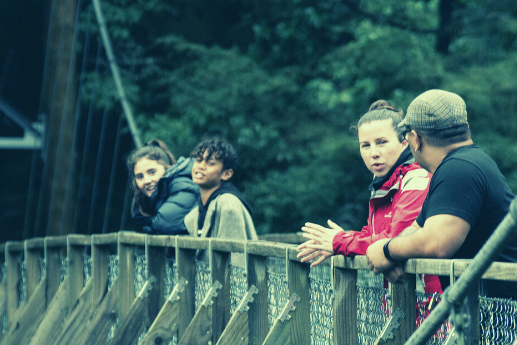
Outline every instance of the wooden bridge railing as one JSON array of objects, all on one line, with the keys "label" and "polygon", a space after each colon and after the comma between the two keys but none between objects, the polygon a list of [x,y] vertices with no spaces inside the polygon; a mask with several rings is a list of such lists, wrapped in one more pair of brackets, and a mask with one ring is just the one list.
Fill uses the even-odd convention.
[{"label": "wooden bridge railing", "polygon": [[[5,324],[0,344],[100,344],[108,342],[108,335],[112,331],[110,344],[136,344],[139,337],[143,344],[167,344],[175,336],[180,344],[205,344],[210,340],[214,344],[311,344],[310,268],[308,264],[299,262],[296,247],[291,244],[265,241],[244,241],[171,236],[154,236],[128,232],[121,232],[103,235],[37,238],[19,242],[8,242],[0,246],[6,269],[0,287],[0,315],[5,314]],[[365,257],[348,258],[337,256],[323,264],[332,266],[333,304],[333,344],[358,344],[357,271],[368,268]],[[416,315],[415,274],[451,275],[459,276],[469,264],[469,260],[457,261],[416,259],[407,261],[404,268],[406,275],[400,284],[393,284],[391,290],[391,307],[393,312],[399,307],[406,315],[399,320],[400,326],[393,329],[393,339],[379,340],[381,344],[404,344],[416,327]],[[286,275],[288,284],[289,302],[270,330],[268,323],[268,279],[267,261],[269,257],[286,259]],[[232,316],[230,302],[232,253],[243,253],[241,265],[244,269],[247,282],[247,292]],[[196,254],[197,250],[205,250],[209,259],[211,288],[200,307],[195,311]],[[517,281],[517,264],[493,263],[482,278],[487,279]],[[146,271],[144,288],[135,296],[135,254],[140,248],[145,248]],[[175,254],[177,283],[169,298],[165,299],[165,256]],[[479,343],[479,301],[476,294],[471,296],[469,344]],[[109,287],[110,255],[118,255],[118,274]],[[84,280],[85,251],[91,251],[91,278]],[[66,257],[68,274],[62,279],[62,260]],[[25,263],[25,279],[21,275],[22,256]],[[43,258],[45,263],[43,271],[41,264]]]}]

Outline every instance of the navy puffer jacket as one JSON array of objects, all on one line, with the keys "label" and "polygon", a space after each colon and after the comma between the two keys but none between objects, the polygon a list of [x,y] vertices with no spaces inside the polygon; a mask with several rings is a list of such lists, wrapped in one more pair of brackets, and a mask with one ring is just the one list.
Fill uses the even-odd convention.
[{"label": "navy puffer jacket", "polygon": [[136,223],[143,226],[143,232],[151,234],[172,235],[189,234],[184,223],[184,217],[197,205],[197,201],[199,197],[199,187],[194,184],[191,178],[191,173],[193,162],[191,158],[180,157],[176,163],[166,171],[163,177],[159,180],[156,190],[151,196],[151,204],[153,208],[153,216],[147,217],[143,216],[138,207],[133,201],[131,214]]}]

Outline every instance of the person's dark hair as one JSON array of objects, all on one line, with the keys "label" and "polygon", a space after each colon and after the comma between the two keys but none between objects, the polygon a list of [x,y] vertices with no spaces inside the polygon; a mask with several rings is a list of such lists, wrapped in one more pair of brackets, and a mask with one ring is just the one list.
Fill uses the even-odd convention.
[{"label": "person's dark hair", "polygon": [[[415,132],[420,136],[424,138],[427,144],[436,147],[446,147],[450,145],[466,141],[471,139],[471,133],[468,124],[464,124],[462,125],[445,129],[435,130],[419,130],[415,129]],[[410,126],[407,130],[411,130]]]},{"label": "person's dark hair", "polygon": [[169,150],[164,142],[158,139],[153,139],[145,144],[141,148],[136,150],[131,153],[127,160],[127,166],[130,177],[132,181],[131,186],[134,196],[134,201],[145,210],[148,211],[149,198],[140,192],[135,181],[134,168],[138,161],[144,158],[151,160],[155,160],[166,168],[176,163],[175,158]]},{"label": "person's dark hair", "polygon": [[223,166],[223,171],[226,170],[231,169],[235,171],[238,162],[237,159],[237,155],[234,149],[231,144],[226,141],[222,139],[215,138],[205,140],[197,145],[195,149],[192,151],[190,156],[194,158],[203,157],[204,153],[207,151],[208,154],[207,159],[213,156],[222,162]]},{"label": "person's dark hair", "polygon": [[404,114],[402,110],[393,106],[389,101],[383,100],[379,100],[373,103],[372,103],[367,113],[366,113],[358,120],[357,125],[350,127],[357,133],[358,129],[364,124],[376,121],[391,119],[392,121],[392,125],[398,136],[399,141],[401,142],[405,139],[402,134],[397,128],[398,124],[403,120]]}]

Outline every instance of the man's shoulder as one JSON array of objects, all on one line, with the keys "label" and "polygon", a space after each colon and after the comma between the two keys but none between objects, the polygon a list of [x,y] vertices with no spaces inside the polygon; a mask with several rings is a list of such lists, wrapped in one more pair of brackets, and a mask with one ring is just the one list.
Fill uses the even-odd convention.
[{"label": "man's shoulder", "polygon": [[217,208],[231,208],[244,207],[244,206],[240,199],[234,195],[230,193],[225,193],[220,195],[214,200],[217,204]]}]

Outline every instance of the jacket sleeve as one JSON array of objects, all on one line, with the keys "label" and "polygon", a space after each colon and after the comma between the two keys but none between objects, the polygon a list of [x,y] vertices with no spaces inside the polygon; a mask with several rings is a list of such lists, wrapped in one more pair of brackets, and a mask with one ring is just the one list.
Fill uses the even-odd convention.
[{"label": "jacket sleeve", "polygon": [[156,214],[152,217],[151,228],[151,233],[166,235],[173,235],[188,234],[184,221],[185,216],[195,207],[198,197],[195,188],[183,188],[169,195],[166,200],[159,208]]},{"label": "jacket sleeve", "polygon": [[136,223],[141,226],[150,226],[152,221],[151,217],[147,217],[143,215],[142,214],[137,204],[133,201],[132,203],[131,210],[131,216],[132,218],[135,222]]},{"label": "jacket sleeve", "polygon": [[401,182],[400,190],[396,193],[400,194],[394,197],[392,209],[392,221],[387,228],[383,230],[378,234],[373,234],[370,226],[364,227],[362,231],[353,233],[349,232],[344,235],[340,232],[333,238],[333,248],[335,253],[348,256],[361,255],[365,255],[369,245],[383,238],[391,238],[396,236],[414,222],[420,212],[423,203],[427,195],[430,179],[430,173],[423,176],[416,174],[408,174]]},{"label": "jacket sleeve", "polygon": [[244,206],[238,198],[230,194],[222,194],[217,201],[218,215],[217,229],[213,229],[212,236],[220,238],[228,238],[244,240],[249,239],[256,240],[257,238],[252,220]]}]

